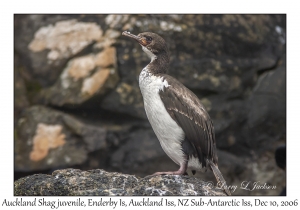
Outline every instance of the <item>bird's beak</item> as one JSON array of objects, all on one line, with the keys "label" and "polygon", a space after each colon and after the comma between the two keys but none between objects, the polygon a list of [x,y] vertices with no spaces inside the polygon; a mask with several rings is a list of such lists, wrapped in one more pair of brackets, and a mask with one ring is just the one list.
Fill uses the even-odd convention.
[{"label": "bird's beak", "polygon": [[140,44],[143,46],[146,46],[147,44],[147,42],[145,38],[141,37],[135,35],[130,33],[130,32],[125,31],[121,34],[123,35],[131,38],[135,40]]}]

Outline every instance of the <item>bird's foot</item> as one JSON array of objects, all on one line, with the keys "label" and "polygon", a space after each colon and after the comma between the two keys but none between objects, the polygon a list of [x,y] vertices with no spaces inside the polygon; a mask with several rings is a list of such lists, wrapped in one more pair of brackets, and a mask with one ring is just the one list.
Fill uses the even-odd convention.
[{"label": "bird's foot", "polygon": [[183,175],[187,174],[186,172],[187,168],[188,158],[187,156],[185,160],[183,163],[184,164],[180,164],[180,168],[176,171],[161,172],[157,172],[151,175],[146,176],[145,178],[149,178],[159,175]]},{"label": "bird's foot", "polygon": [[146,176],[145,178],[151,178],[155,176],[162,175],[186,175],[188,174],[184,171],[179,169],[178,171],[174,171],[162,172],[157,172],[151,175]]}]

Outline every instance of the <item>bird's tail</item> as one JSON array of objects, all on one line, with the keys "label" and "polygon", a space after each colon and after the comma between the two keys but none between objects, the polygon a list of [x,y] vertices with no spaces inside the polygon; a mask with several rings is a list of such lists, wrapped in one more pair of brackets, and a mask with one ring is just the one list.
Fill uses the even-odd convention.
[{"label": "bird's tail", "polygon": [[208,163],[212,170],[215,176],[218,183],[218,184],[222,185],[221,186],[224,190],[227,195],[231,195],[231,194],[228,188],[227,187],[226,182],[217,166],[210,160],[208,160]]}]

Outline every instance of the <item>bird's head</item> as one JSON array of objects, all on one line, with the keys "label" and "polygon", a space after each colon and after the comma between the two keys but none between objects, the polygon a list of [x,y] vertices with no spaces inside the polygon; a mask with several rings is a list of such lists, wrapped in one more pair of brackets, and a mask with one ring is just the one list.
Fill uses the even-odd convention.
[{"label": "bird's head", "polygon": [[156,58],[160,55],[164,54],[168,54],[168,49],[165,40],[160,36],[154,33],[150,32],[144,32],[137,35],[132,34],[129,32],[125,31],[121,34],[136,40],[142,47],[142,48],[148,55],[151,59],[152,60]]}]

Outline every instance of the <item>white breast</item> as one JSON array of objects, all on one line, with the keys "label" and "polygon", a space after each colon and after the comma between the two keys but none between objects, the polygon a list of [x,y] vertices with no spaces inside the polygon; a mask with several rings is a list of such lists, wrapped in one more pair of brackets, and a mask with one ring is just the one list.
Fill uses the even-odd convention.
[{"label": "white breast", "polygon": [[148,72],[146,67],[141,73],[139,79],[139,83],[140,87],[143,97],[145,110],[150,123],[163,149],[166,153],[173,161],[179,165],[183,163],[184,158],[184,154],[181,148],[181,143],[185,137],[183,130],[177,124],[170,116],[167,111],[159,95],[159,91],[164,89],[169,86],[166,80],[163,82],[163,78],[155,76]]}]

